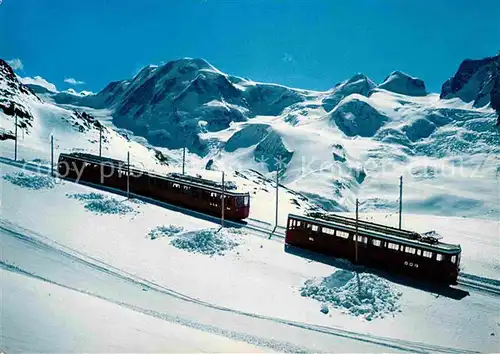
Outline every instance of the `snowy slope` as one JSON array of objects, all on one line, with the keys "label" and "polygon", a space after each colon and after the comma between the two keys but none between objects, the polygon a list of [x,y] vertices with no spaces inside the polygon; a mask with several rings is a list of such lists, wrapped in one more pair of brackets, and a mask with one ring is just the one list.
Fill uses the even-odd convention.
[{"label": "snowy slope", "polygon": [[[179,240],[196,231],[217,228],[215,224],[163,208],[98,192],[104,198],[114,198],[115,202],[98,207],[89,199],[71,197],[76,193],[88,193],[97,191],[71,183],[58,181],[51,187],[33,190],[12,183],[3,176],[15,176],[19,169],[2,164],[1,188],[3,205],[2,216],[2,262],[59,284],[159,315],[170,322],[181,321],[189,326],[211,327],[221,333],[229,329],[236,338],[259,338],[259,343],[274,350],[287,351],[303,348],[309,351],[371,352],[378,351],[446,352],[468,350],[491,352],[498,348],[498,295],[457,287],[457,297],[388,281],[375,275],[361,274],[361,286],[377,294],[375,307],[366,303],[364,308],[383,316],[368,319],[362,307],[352,314],[346,304],[332,302],[326,315],[321,312],[322,302],[301,295],[301,289],[308,280],[327,277],[338,286],[344,285],[346,272],[350,274],[349,265],[338,262],[332,266],[284,252],[282,239],[253,234],[249,231],[228,231],[228,237],[239,245],[220,254],[212,256],[188,251],[203,249],[205,243],[191,243],[190,248],[179,248]],[[472,219],[425,217],[405,215],[404,225],[421,231],[433,229],[443,236],[445,242],[460,243],[463,247],[462,267],[468,273],[498,280],[498,222]],[[184,229],[180,233],[151,239],[150,232],[159,226],[171,224]],[[339,294],[356,298],[361,289],[341,287]],[[362,216],[370,221],[374,218],[392,224],[396,221],[380,214],[370,214]],[[107,214],[111,205],[121,205],[122,214]],[[125,279],[143,284],[133,289]],[[97,266],[83,265],[80,258]]]},{"label": "snowy slope", "polygon": [[1,269],[2,285],[2,321],[4,325],[1,335],[2,350],[8,353],[50,352],[161,352],[262,352],[262,348],[199,330],[166,321],[84,294],[22,274]]}]

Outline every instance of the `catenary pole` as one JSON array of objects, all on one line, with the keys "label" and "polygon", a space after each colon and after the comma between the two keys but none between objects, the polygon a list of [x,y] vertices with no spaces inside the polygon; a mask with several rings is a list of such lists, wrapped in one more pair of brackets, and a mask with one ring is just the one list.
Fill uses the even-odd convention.
[{"label": "catenary pole", "polygon": [[279,167],[278,165],[276,172],[276,183],[275,208],[275,228],[277,228],[278,224],[278,215],[279,201],[278,197],[279,189]]},{"label": "catenary pole", "polygon": [[185,159],[186,147],[183,147],[182,163],[182,173],[184,176],[185,172]]},{"label": "catenary pole", "polygon": [[402,227],[402,215],[403,191],[403,176],[400,176],[400,183],[399,190],[400,188],[399,195],[399,229],[403,228]]},{"label": "catenary pole", "polygon": [[222,200],[221,204],[222,208],[221,217],[221,227],[224,227],[225,206],[225,174],[223,170],[222,172]]},{"label": "catenary pole", "polygon": [[51,136],[51,169],[51,176],[54,177],[54,139],[52,134]]},{"label": "catenary pole", "polygon": [[130,196],[130,152],[127,152],[127,197],[129,200]]},{"label": "catenary pole", "polygon": [[18,126],[18,121],[17,114],[14,113],[15,117],[15,143],[14,160],[17,161],[17,152],[18,134],[18,129],[17,124]]},{"label": "catenary pole", "polygon": [[359,202],[357,198],[356,201],[356,215],[355,234],[355,263],[358,263],[358,233],[359,225],[358,227],[359,213]]},{"label": "catenary pole", "polygon": [[99,130],[99,157],[102,157],[102,125]]}]

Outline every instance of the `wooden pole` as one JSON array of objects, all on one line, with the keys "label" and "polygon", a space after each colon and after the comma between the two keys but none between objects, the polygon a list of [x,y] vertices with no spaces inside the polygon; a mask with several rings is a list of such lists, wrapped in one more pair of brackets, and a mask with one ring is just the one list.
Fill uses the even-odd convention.
[{"label": "wooden pole", "polygon": [[185,172],[185,157],[186,147],[183,148],[182,164],[182,173],[184,176]]},{"label": "wooden pole", "polygon": [[355,263],[358,263],[358,231],[359,209],[359,202],[357,198],[356,201],[356,216],[355,235]]},{"label": "wooden pole", "polygon": [[279,201],[278,197],[279,187],[279,167],[278,165],[276,172],[276,187],[275,206],[275,228],[277,228],[278,224],[278,215]]},{"label": "wooden pole", "polygon": [[102,127],[101,125],[99,132],[99,157],[102,157]]},{"label": "wooden pole", "polygon": [[130,196],[130,152],[127,152],[127,197],[129,200]]},{"label": "wooden pole", "polygon": [[402,227],[402,207],[403,189],[403,176],[400,176],[400,186],[399,203],[399,229],[403,228]]},{"label": "wooden pole", "polygon": [[18,128],[17,130],[18,121],[17,114],[14,113],[15,117],[15,147],[14,156],[14,160],[17,161],[17,152],[18,134]]},{"label": "wooden pole", "polygon": [[53,135],[51,135],[51,176],[54,177],[54,148],[53,139]]},{"label": "wooden pole", "polygon": [[224,227],[225,206],[225,175],[223,170],[222,172],[222,199],[221,206],[222,204],[221,221],[221,227]]}]

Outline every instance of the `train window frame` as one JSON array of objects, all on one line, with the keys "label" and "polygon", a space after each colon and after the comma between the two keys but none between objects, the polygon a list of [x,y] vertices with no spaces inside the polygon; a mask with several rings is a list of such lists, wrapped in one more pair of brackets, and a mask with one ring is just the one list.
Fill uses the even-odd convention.
[{"label": "train window frame", "polygon": [[322,232],[323,234],[332,235],[332,236],[335,235],[335,229],[328,228],[326,227],[322,227]]},{"label": "train window frame", "polygon": [[433,258],[433,252],[431,251],[423,250],[422,255],[422,256],[426,258],[431,258],[429,259]]},{"label": "train window frame", "polygon": [[400,245],[396,243],[388,242],[387,241],[387,246],[386,246],[387,248],[395,251],[399,251],[400,249]]},{"label": "train window frame", "polygon": [[451,258],[451,263],[456,264],[457,258],[456,254],[455,256],[454,254]]},{"label": "train window frame", "polygon": [[319,230],[319,226],[314,224],[311,225],[311,230],[314,232],[318,232]]},{"label": "train window frame", "polygon": [[382,241],[378,239],[372,239],[372,245],[376,247],[381,247],[382,245]]},{"label": "train window frame", "polygon": [[336,229],[335,230],[335,236],[338,237],[345,239],[349,239],[350,235],[350,233],[348,232]]},{"label": "train window frame", "polygon": [[357,241],[363,243],[367,244],[368,242],[368,238],[366,236],[358,235],[357,237]]},{"label": "train window frame", "polygon": [[416,248],[408,246],[405,246],[405,248],[404,252],[410,254],[415,254],[416,252]]},{"label": "train window frame", "polygon": [[436,253],[436,261],[443,261],[444,259],[444,255],[440,253]]}]

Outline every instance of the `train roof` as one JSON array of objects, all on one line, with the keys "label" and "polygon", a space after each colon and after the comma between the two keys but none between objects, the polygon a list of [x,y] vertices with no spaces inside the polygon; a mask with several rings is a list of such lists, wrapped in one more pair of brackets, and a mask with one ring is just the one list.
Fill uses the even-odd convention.
[{"label": "train roof", "polygon": [[[218,193],[222,193],[222,183],[217,181],[211,180],[205,178],[177,173],[169,173],[165,175],[161,175],[151,171],[138,169],[131,165],[130,164],[130,169],[133,173],[135,171],[162,179],[181,184],[201,188]],[[124,161],[107,157],[102,157],[86,153],[81,153],[77,152],[75,153],[61,153],[60,156],[66,156],[88,162],[92,162],[98,164],[106,163],[108,165],[118,168],[127,168],[127,163]],[[224,187],[225,185],[224,193],[228,195],[239,196],[249,195],[248,192],[239,191],[237,185],[231,181],[224,181]]]},{"label": "train roof", "polygon": [[[424,235],[416,232],[392,227],[362,220],[358,220],[358,234],[362,236],[370,236],[423,249],[435,251],[438,250],[444,253],[460,253],[461,249],[460,245],[449,244],[441,242],[436,238]],[[346,231],[355,232],[356,228],[356,219],[332,214],[314,212],[304,216],[289,213],[289,217],[299,220],[307,221],[333,228],[341,229]]]}]

